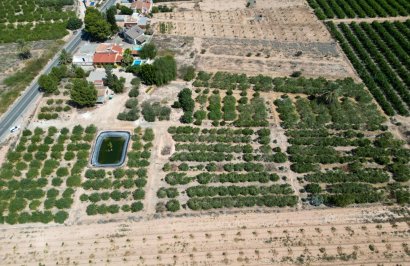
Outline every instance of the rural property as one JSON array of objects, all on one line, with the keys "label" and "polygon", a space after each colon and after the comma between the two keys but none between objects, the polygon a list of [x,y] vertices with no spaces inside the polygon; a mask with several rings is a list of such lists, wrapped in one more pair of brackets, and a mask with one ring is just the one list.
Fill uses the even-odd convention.
[{"label": "rural property", "polygon": [[0,4],[0,171],[0,265],[410,265],[410,2],[405,0],[225,0],[3,0]]}]

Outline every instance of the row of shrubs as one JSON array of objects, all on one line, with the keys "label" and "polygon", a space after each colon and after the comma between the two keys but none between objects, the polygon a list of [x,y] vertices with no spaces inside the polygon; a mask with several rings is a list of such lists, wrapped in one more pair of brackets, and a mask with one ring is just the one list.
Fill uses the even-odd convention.
[{"label": "row of shrubs", "polygon": [[238,195],[246,196],[250,195],[254,196],[258,195],[279,194],[284,194],[286,195],[291,194],[295,191],[291,188],[289,184],[281,184],[283,185],[259,186],[217,186],[219,187],[213,186],[196,186],[190,187],[186,190],[188,197],[204,197],[227,196],[240,196]]},{"label": "row of shrubs", "polygon": [[287,206],[292,207],[296,205],[298,201],[297,196],[270,196],[248,196],[226,197],[216,197],[192,198],[187,201],[187,205],[190,209],[195,210],[206,210],[220,208],[239,208],[259,206],[262,207],[264,206],[269,207],[285,207]]}]

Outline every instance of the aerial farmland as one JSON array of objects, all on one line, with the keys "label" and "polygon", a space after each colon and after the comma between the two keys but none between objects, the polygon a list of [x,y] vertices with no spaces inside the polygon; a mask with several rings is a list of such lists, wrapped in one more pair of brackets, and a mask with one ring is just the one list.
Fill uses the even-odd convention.
[{"label": "aerial farmland", "polygon": [[[4,69],[0,100],[7,102],[0,120],[0,226],[1,233],[0,258],[3,265],[120,265],[406,265],[410,263],[409,235],[410,199],[410,104],[409,63],[410,3],[404,0],[362,1],[338,0],[245,0],[159,1],[141,0],[119,1],[81,1],[50,0],[44,1],[0,3],[0,10],[7,15],[0,21],[4,26],[0,31],[0,69]],[[29,15],[35,5],[39,14]],[[16,31],[16,39],[11,38],[10,31]],[[31,73],[23,80],[25,70]]]}]

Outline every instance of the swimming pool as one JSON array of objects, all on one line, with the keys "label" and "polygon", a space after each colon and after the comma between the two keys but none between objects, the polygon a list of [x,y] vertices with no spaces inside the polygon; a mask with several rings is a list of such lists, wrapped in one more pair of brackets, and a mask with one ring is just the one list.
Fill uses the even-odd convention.
[{"label": "swimming pool", "polygon": [[134,61],[132,65],[136,65],[137,66],[142,64],[144,62],[142,60],[138,59],[134,60]]}]

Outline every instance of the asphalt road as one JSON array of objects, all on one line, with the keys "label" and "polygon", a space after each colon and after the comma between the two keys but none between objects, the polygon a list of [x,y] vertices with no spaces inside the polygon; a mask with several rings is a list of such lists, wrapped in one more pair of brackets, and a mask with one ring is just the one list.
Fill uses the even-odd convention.
[{"label": "asphalt road", "polygon": [[[5,113],[0,121],[0,143],[8,133],[10,134],[9,130],[16,125],[17,120],[22,116],[29,106],[35,102],[41,96],[41,92],[39,90],[39,86],[37,82],[35,82],[28,88],[26,90],[23,94],[12,106],[9,110]],[[78,30],[75,36],[62,48],[71,53],[75,51],[75,50],[81,42],[81,35],[82,29]],[[55,55],[55,56],[46,66],[43,73],[49,73],[51,69],[59,64],[59,59],[60,52]],[[115,0],[108,0],[100,9],[101,12],[104,12],[115,3]]]}]

